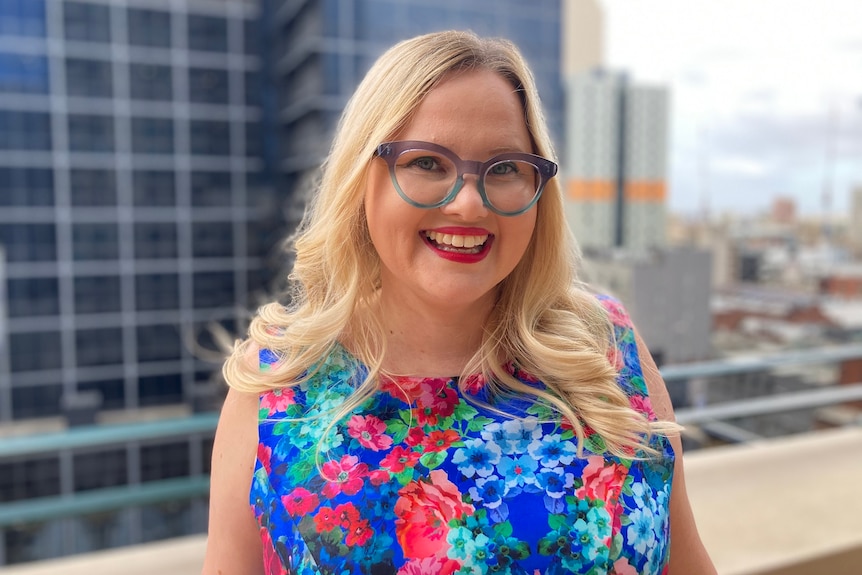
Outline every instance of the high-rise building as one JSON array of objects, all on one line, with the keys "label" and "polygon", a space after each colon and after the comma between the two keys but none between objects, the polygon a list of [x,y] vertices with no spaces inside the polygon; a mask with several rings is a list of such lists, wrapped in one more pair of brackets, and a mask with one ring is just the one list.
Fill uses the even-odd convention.
[{"label": "high-rise building", "polygon": [[[257,2],[213,0],[0,0],[0,246],[6,251],[0,322],[0,436],[23,430],[59,431],[89,412],[89,417],[132,418],[187,411],[216,366],[199,360],[189,342],[215,320],[234,328],[252,293],[263,286],[268,272],[263,259],[276,241],[267,233],[275,227],[274,188],[267,185],[260,83],[262,65]],[[0,460],[0,503],[69,495],[83,491],[205,473],[211,434],[194,437],[112,446],[110,450],[42,454],[32,459],[20,456]],[[88,518],[50,520],[35,525],[0,527],[0,564],[151,539],[203,529],[206,505],[199,501],[163,509],[157,506]]]},{"label": "high-rise building", "polygon": [[[516,0],[345,0],[282,1],[266,3],[273,12],[268,19],[272,24],[271,34],[276,38],[274,63],[278,86],[278,108],[281,121],[281,170],[286,190],[300,189],[303,181],[317,169],[328,148],[335,125],[348,98],[371,65],[382,52],[396,42],[419,34],[448,29],[469,29],[481,35],[505,37],[516,43],[527,59],[536,78],[552,134],[560,150],[564,149],[563,111],[564,105],[561,78],[561,0],[538,0],[531,2]],[[294,218],[301,216],[301,202],[297,202]]]},{"label": "high-rise building", "polygon": [[594,70],[572,76],[566,79],[567,123],[566,129],[568,145],[562,164],[567,196],[566,214],[573,231],[585,251],[612,248],[641,251],[666,245],[666,189],[668,110],[668,94],[665,88],[634,84],[623,74]]}]

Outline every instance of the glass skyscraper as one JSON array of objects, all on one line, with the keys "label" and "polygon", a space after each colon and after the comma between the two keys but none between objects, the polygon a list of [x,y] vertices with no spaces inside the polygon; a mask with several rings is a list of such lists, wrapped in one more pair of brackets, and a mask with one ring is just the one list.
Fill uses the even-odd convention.
[{"label": "glass skyscraper", "polygon": [[[241,332],[245,313],[284,271],[278,243],[298,222],[304,206],[303,181],[317,170],[348,97],[377,56],[396,41],[425,32],[453,28],[509,38],[520,46],[534,71],[556,143],[563,148],[563,94],[560,76],[560,0],[73,0],[0,0],[0,254],[0,391],[0,437],[63,430],[70,424],[179,416],[192,412],[217,365],[203,361],[192,343],[204,339],[211,321]],[[198,433],[192,436],[0,458],[0,503],[33,502],[208,473],[212,434]],[[205,528],[206,500],[199,497],[188,501],[135,507],[21,525],[0,523],[0,565],[199,532]]]}]

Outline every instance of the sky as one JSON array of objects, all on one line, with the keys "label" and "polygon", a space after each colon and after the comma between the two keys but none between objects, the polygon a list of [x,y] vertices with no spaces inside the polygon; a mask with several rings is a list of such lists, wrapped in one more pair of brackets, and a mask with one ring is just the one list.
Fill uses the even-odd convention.
[{"label": "sky", "polygon": [[[853,0],[599,0],[605,15],[605,63],[609,68],[627,70],[635,83],[669,85],[671,92],[671,135],[668,173],[669,207],[674,212],[693,215],[725,213],[756,214],[767,211],[775,196],[793,197],[801,214],[847,214],[851,188],[862,186],[862,1]],[[831,202],[823,202],[824,190],[830,190]]]}]

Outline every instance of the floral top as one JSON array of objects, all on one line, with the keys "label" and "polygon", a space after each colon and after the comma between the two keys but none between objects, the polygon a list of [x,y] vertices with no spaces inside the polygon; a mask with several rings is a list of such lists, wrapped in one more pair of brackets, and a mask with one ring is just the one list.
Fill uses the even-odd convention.
[{"label": "floral top", "polygon": [[[669,506],[674,454],[665,437],[651,439],[662,457],[633,461],[604,453],[602,438],[588,431],[582,458],[577,458],[574,431],[545,407],[532,401],[507,400],[504,409],[518,417],[507,417],[467,401],[454,378],[401,378],[382,382],[380,391],[344,420],[328,429],[328,419],[309,417],[336,408],[363,378],[367,368],[338,344],[308,380],[297,386],[265,392],[260,397],[259,444],[250,500],[260,526],[266,574],[509,574],[661,574],[667,571],[669,544]],[[629,395],[632,407],[655,418],[645,386],[630,321],[616,301],[600,298],[614,321],[618,345],[619,386]],[[478,377],[466,386],[478,401],[488,401]],[[509,372],[530,386],[542,384],[513,366]],[[267,370],[278,358],[263,350],[260,367]]]}]

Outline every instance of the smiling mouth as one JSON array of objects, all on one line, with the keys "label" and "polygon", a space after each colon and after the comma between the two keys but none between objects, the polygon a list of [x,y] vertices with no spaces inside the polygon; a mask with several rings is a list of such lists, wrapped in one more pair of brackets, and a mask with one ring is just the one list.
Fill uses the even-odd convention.
[{"label": "smiling mouth", "polygon": [[442,251],[465,254],[478,254],[482,252],[489,237],[489,234],[477,235],[463,235],[445,234],[433,231],[426,231],[424,234],[428,241],[436,248]]}]

